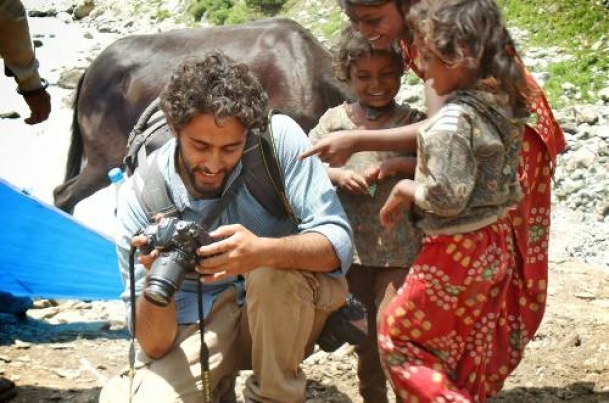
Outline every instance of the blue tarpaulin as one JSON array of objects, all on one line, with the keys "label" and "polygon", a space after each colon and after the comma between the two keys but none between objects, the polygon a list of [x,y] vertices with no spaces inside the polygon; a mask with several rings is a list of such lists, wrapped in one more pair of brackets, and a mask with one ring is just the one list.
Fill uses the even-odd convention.
[{"label": "blue tarpaulin", "polygon": [[105,300],[118,298],[122,288],[113,241],[99,233],[81,224],[71,216],[58,209],[22,192],[0,178],[0,290],[20,296],[65,299]]}]

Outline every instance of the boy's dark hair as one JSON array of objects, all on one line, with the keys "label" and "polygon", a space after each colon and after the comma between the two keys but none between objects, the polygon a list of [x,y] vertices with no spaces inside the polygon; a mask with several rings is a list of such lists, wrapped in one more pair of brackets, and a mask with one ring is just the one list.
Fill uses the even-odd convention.
[{"label": "boy's dark hair", "polygon": [[350,26],[348,26],[342,30],[338,52],[335,57],[334,69],[337,79],[343,82],[349,82],[351,79],[350,74],[351,66],[358,60],[362,58],[378,55],[386,55],[390,56],[401,73],[404,71],[404,62],[402,52],[397,44],[392,45],[389,49],[375,49],[366,38]]},{"label": "boy's dark hair", "polygon": [[161,94],[161,107],[174,130],[178,131],[186,125],[195,117],[201,114],[213,113],[216,123],[227,117],[235,117],[248,129],[264,130],[267,126],[268,106],[268,96],[257,79],[245,64],[237,63],[221,52],[211,52],[202,58],[189,58],[179,65],[174,71]]}]

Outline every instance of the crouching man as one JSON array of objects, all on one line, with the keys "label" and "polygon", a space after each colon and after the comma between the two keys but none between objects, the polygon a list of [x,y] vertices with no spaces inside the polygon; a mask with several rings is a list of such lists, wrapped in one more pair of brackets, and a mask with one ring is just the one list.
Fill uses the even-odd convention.
[{"label": "crouching man", "polygon": [[[214,242],[197,248],[196,272],[201,275],[205,343],[209,350],[209,370],[214,402],[234,402],[234,376],[240,369],[253,369],[253,374],[246,382],[244,393],[247,402],[304,402],[306,378],[299,365],[311,353],[328,315],[344,303],[347,292],[345,273],[352,260],[351,228],[319,158],[298,161],[298,155],[311,146],[301,128],[288,116],[277,114],[268,119],[267,95],[247,67],[236,63],[220,53],[212,53],[200,60],[188,60],[176,69],[161,95],[161,106],[173,135],[152,160],[158,167],[181,220],[198,223],[208,222]],[[166,306],[159,306],[143,296],[150,285],[150,271],[159,251],[148,254],[140,250],[135,270],[135,336],[140,345],[133,380],[126,374],[115,377],[104,387],[100,396],[100,402],[127,402],[131,392],[133,402],[202,402],[201,347],[196,276],[189,275]],[[248,134],[256,130],[266,130],[269,123],[275,143],[278,163],[285,184],[287,201],[297,220],[281,219],[264,208],[246,186],[239,186],[243,172],[242,159]],[[117,241],[119,263],[125,286],[123,297],[127,308],[129,325],[133,324],[130,299],[129,257],[131,245],[142,246],[147,238],[133,235],[151,223],[132,179],[121,188],[117,211],[119,226]]]}]

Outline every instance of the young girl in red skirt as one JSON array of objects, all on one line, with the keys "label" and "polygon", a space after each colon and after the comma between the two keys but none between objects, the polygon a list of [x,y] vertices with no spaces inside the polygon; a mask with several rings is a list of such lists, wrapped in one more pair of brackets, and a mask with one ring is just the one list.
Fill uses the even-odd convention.
[{"label": "young girl in red skirt", "polygon": [[398,211],[403,207],[416,213],[418,226],[425,234],[421,250],[399,292],[385,311],[379,330],[379,346],[384,369],[398,396],[406,402],[482,402],[499,391],[505,379],[520,361],[524,347],[530,338],[524,312],[530,310],[518,270],[512,228],[507,215],[523,197],[518,177],[519,157],[531,96],[525,70],[515,53],[514,44],[505,26],[499,9],[493,0],[422,0],[410,10],[408,21],[419,53],[419,66],[436,93],[446,99],[443,107],[420,128],[417,137],[417,163],[414,180],[404,179],[395,186],[380,212],[382,225],[392,227],[399,219]]},{"label": "young girl in red skirt", "polygon": [[[515,281],[521,288],[520,303],[522,307],[522,337],[527,341],[532,339],[540,324],[545,310],[548,274],[548,254],[551,212],[551,181],[558,155],[566,149],[564,134],[554,118],[550,107],[543,92],[530,74],[527,74],[527,81],[531,89],[529,111],[533,121],[526,125],[520,153],[519,177],[523,195],[522,200],[507,214],[515,237],[517,269]],[[402,47],[405,65],[424,80],[424,73],[418,66],[419,57],[410,27],[405,23],[405,16],[413,5],[417,4],[419,0],[341,0],[342,7],[353,27],[368,39],[375,48],[386,48],[397,40]],[[333,166],[342,166],[353,153],[369,150],[415,151],[417,131],[422,122],[391,129],[371,130],[343,130],[321,140],[300,157],[316,155]],[[433,110],[442,102],[432,96],[428,102]],[[433,89],[426,83],[427,93],[433,95]],[[513,359],[512,366],[517,365]]]}]

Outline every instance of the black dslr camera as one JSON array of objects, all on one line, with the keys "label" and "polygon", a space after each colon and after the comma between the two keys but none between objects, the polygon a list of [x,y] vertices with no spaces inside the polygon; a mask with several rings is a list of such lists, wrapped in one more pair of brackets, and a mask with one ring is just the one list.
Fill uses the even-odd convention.
[{"label": "black dslr camera", "polygon": [[158,223],[149,225],[139,233],[147,237],[148,243],[139,249],[144,253],[150,253],[156,248],[160,253],[152,265],[147,286],[144,292],[145,299],[158,306],[167,306],[175,292],[181,285],[187,272],[193,271],[198,259],[195,251],[201,246],[213,243],[214,239],[199,225],[190,221],[183,221],[176,218],[163,218]]}]

